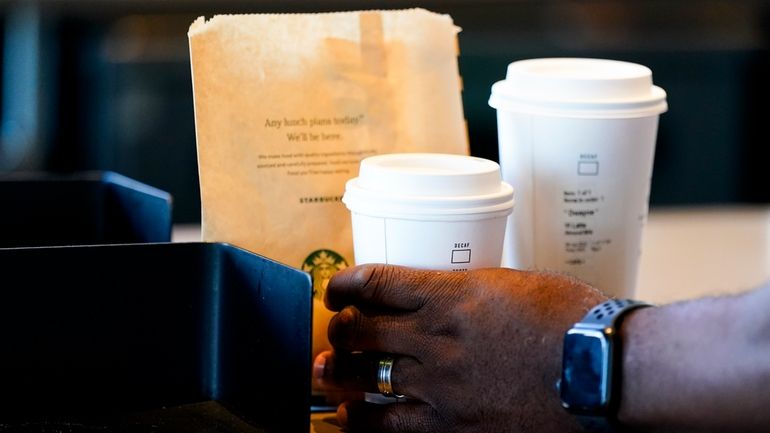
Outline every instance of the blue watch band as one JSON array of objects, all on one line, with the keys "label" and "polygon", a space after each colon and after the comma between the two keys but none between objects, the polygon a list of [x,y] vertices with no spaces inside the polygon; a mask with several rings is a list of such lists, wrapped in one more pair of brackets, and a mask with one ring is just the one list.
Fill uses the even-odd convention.
[{"label": "blue watch band", "polygon": [[593,308],[565,334],[564,345],[562,375],[559,388],[563,406],[578,419],[586,432],[602,433],[615,431],[614,424],[620,397],[621,365],[620,355],[622,351],[618,334],[622,319],[629,312],[635,309],[652,306],[646,303],[632,300],[613,300],[601,303]]},{"label": "blue watch band", "polygon": [[653,305],[645,302],[633,300],[619,300],[613,299],[604,302],[592,308],[576,326],[581,326],[605,328],[609,327],[614,329],[619,327],[619,322],[623,315],[637,308],[648,307]]}]

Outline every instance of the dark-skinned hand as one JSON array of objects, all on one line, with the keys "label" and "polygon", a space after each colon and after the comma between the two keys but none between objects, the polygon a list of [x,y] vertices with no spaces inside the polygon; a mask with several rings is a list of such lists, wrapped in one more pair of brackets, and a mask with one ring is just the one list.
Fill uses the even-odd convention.
[{"label": "dark-skinned hand", "polygon": [[326,307],[338,313],[331,319],[328,336],[334,351],[320,354],[314,362],[314,378],[326,389],[378,392],[375,380],[376,362],[385,354],[393,355],[392,383],[394,392],[408,396],[405,402],[381,405],[358,400],[344,403],[338,408],[338,419],[347,431],[376,433],[437,432],[445,433],[566,432],[580,431],[575,421],[561,408],[555,385],[560,374],[563,333],[593,306],[607,299],[599,291],[575,279],[554,273],[517,271],[503,268],[456,272],[427,271],[388,265],[363,265],[338,272],[330,282],[326,294]]}]

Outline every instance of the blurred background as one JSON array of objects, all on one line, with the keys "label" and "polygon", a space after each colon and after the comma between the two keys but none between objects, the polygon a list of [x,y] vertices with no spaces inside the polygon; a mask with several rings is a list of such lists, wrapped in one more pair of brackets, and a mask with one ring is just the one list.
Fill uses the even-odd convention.
[{"label": "blurred background", "polygon": [[556,1],[540,0],[350,1],[122,0],[31,0],[0,3],[0,173],[27,170],[66,172],[98,169],[115,171],[173,193],[175,222],[192,224],[200,219],[192,92],[186,31],[196,16],[230,13],[331,11],[357,9],[419,7],[450,14],[463,30],[460,36],[460,68],[464,83],[463,97],[473,155],[497,160],[496,113],[486,104],[491,84],[503,78],[507,64],[517,59],[548,56],[602,57],[643,63],[653,70],[654,81],[668,92],[670,109],[661,119],[651,195],[652,206],[752,203],[769,203],[770,123],[766,106],[770,101],[770,1],[728,0],[606,0]]}]

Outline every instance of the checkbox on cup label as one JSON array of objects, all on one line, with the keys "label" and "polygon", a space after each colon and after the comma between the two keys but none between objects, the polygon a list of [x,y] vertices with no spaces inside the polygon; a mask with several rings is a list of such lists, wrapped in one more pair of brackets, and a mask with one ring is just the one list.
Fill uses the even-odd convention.
[{"label": "checkbox on cup label", "polygon": [[456,264],[467,263],[471,263],[471,249],[460,249],[458,250],[452,250],[451,263]]},{"label": "checkbox on cup label", "polygon": [[578,175],[585,176],[595,176],[599,174],[599,161],[578,161]]}]

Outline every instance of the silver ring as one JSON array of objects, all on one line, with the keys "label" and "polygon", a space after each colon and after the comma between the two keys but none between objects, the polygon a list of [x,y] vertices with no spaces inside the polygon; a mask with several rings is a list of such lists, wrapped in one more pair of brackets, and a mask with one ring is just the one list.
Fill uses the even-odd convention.
[{"label": "silver ring", "polygon": [[388,356],[380,360],[378,364],[377,375],[377,384],[379,392],[384,396],[398,399],[406,397],[403,395],[394,393],[391,380],[391,376],[394,359]]}]

